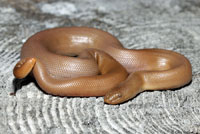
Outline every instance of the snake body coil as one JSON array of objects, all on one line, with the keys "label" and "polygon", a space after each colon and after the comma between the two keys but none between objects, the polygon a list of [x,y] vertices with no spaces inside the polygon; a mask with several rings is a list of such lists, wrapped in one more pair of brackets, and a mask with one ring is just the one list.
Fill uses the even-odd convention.
[{"label": "snake body coil", "polygon": [[21,50],[21,60],[16,65],[13,71],[16,78],[24,78],[30,73],[32,73],[40,87],[46,92],[53,95],[64,96],[104,96],[104,102],[111,104],[116,104],[124,102],[132,98],[142,91],[149,90],[160,90],[176,88],[180,87],[190,82],[192,78],[192,71],[190,63],[183,55],[172,51],[159,49],[151,49],[131,50],[123,48],[120,42],[110,34],[99,29],[82,27],[68,27],[64,28],[56,28],[42,31],[34,35],[26,41]]}]

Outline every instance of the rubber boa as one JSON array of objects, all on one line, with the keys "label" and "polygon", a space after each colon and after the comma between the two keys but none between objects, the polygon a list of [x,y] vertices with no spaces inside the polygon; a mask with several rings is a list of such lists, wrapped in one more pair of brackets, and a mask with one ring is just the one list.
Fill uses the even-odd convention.
[{"label": "rubber boa", "polygon": [[21,50],[21,60],[16,65],[13,70],[14,76],[19,79],[25,78],[27,75],[32,74],[43,91],[49,94],[60,96],[79,96],[83,97],[90,96],[104,96],[104,101],[109,104],[117,104],[122,103],[136,96],[137,94],[146,90],[164,90],[182,87],[192,80],[192,70],[191,65],[188,59],[182,55],[173,51],[161,49],[141,49],[137,50],[124,48],[118,39],[109,33],[99,29],[84,27],[63,27],[61,28],[56,28],[44,30],[37,33],[30,37],[24,44]]}]

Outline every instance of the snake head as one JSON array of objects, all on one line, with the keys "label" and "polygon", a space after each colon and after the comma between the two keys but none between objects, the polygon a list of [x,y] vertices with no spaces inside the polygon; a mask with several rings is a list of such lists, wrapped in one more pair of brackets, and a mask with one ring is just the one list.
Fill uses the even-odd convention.
[{"label": "snake head", "polygon": [[117,87],[113,89],[104,96],[104,102],[108,104],[112,104],[113,105],[123,103],[131,99],[136,96],[140,91],[141,93],[140,89],[138,89],[131,87],[125,87],[121,86],[123,87]]},{"label": "snake head", "polygon": [[131,73],[133,74],[130,74],[126,80],[121,83],[116,87],[114,88],[105,95],[104,100],[106,103],[111,104],[119,104],[125,102],[130,99],[134,97],[139,93],[143,91],[142,86],[142,80],[139,74],[135,73]]},{"label": "snake head", "polygon": [[104,102],[110,104],[114,104],[112,105],[117,104],[119,104],[124,102],[131,98],[132,98],[132,94],[130,94],[130,88],[125,86],[124,87],[124,83],[121,83],[121,84],[114,88],[104,96]]},{"label": "snake head", "polygon": [[104,98],[104,102],[110,104],[114,104],[112,105],[117,104],[124,102],[123,101],[123,95],[119,92],[111,92],[107,94],[106,94]]}]

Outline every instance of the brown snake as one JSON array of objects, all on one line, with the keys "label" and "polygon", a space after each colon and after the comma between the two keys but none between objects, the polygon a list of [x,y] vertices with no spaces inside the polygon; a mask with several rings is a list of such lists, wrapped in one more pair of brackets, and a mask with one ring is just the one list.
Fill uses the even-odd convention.
[{"label": "brown snake", "polygon": [[187,58],[180,54],[172,51],[159,49],[150,49],[132,50],[123,48],[120,42],[115,37],[108,33],[98,29],[83,27],[67,27],[63,28],[56,28],[42,31],[29,38],[24,44],[21,51],[21,60],[16,65],[13,71],[16,78],[22,79],[31,73],[34,77],[41,88],[41,89],[50,94],[61,96],[104,96],[104,102],[111,104],[118,104],[126,101],[132,98],[142,91],[149,90],[162,90],[176,88],[180,87],[190,82],[192,78],[192,72],[191,65]]}]

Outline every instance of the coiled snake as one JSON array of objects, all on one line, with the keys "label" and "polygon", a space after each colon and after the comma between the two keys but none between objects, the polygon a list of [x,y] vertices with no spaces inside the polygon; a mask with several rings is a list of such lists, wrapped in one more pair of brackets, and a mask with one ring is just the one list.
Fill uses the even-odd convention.
[{"label": "coiled snake", "polygon": [[111,104],[118,104],[126,101],[132,98],[142,91],[149,90],[162,90],[176,88],[180,87],[190,82],[192,78],[192,72],[191,65],[187,58],[180,54],[172,51],[159,49],[152,49],[130,50],[122,47],[121,43],[112,35],[99,29],[83,27],[67,27],[63,28],[55,28],[42,31],[29,38],[24,44],[21,51],[21,60],[16,65],[13,71],[15,77],[20,79],[25,77],[31,73],[34,77],[41,88],[41,89],[50,94],[61,96],[104,96],[104,102]]}]

